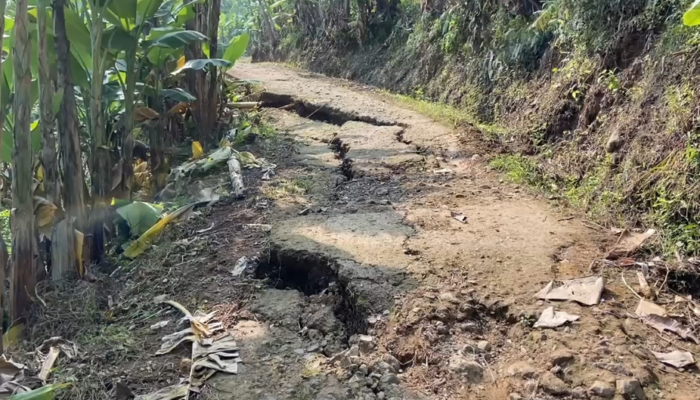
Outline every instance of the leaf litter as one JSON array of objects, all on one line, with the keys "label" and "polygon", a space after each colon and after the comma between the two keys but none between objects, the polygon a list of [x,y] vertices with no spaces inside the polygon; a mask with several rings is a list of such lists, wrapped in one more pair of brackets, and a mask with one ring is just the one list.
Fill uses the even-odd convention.
[{"label": "leaf litter", "polygon": [[177,385],[165,388],[140,398],[145,399],[177,399],[186,397],[189,392],[198,393],[206,381],[218,372],[233,374],[238,374],[238,363],[242,362],[237,345],[231,333],[224,329],[222,322],[215,318],[217,311],[205,314],[198,310],[193,314],[180,304],[174,301],[164,301],[185,314],[181,321],[188,321],[191,325],[187,328],[167,335],[161,338],[162,345],[155,355],[163,355],[171,352],[182,344],[192,343],[192,360],[188,379]]}]

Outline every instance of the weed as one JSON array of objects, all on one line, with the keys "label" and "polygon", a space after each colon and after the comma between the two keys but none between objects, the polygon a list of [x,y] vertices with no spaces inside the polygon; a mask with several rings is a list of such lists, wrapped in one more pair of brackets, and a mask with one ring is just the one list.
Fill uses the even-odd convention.
[{"label": "weed", "polygon": [[506,130],[498,125],[481,123],[474,115],[465,110],[443,103],[433,102],[422,99],[404,95],[384,92],[384,94],[404,106],[429,117],[436,121],[452,127],[465,126],[473,126],[480,130],[486,137],[490,139],[501,136],[506,134]]},{"label": "weed", "polygon": [[493,158],[489,164],[492,168],[505,173],[506,178],[510,181],[514,183],[526,184],[534,187],[543,189],[552,186],[547,184],[548,180],[541,171],[537,164],[528,158],[520,155],[501,155]]},{"label": "weed", "polygon": [[308,178],[296,178],[298,179],[288,180],[284,179],[277,181],[271,182],[271,184],[266,186],[261,189],[262,193],[269,199],[278,199],[297,196],[302,196],[309,192],[313,187],[313,181]]},{"label": "weed", "polygon": [[8,253],[11,252],[11,247],[12,239],[11,232],[10,219],[11,211],[8,209],[0,211],[0,233],[7,247]]},{"label": "weed", "polygon": [[692,118],[693,110],[691,106],[695,98],[695,92],[693,88],[687,81],[676,87],[676,85],[667,87],[664,93],[664,97],[666,108],[666,132],[670,134],[673,133],[683,133],[688,120]]}]

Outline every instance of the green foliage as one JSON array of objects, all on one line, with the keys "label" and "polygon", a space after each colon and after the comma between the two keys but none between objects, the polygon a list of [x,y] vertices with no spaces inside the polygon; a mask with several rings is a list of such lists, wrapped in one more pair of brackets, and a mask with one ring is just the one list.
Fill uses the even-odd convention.
[{"label": "green foliage", "polygon": [[700,0],[695,0],[691,6],[683,15],[683,23],[687,26],[695,26],[700,25]]},{"label": "green foliage", "polygon": [[0,233],[2,237],[8,248],[8,251],[11,251],[11,246],[12,240],[10,220],[11,211],[8,209],[0,211]]},{"label": "green foliage", "polygon": [[196,60],[190,60],[185,63],[182,67],[172,72],[172,75],[177,75],[186,70],[201,70],[209,67],[230,68],[232,65],[232,63],[226,60],[222,59],[198,59]]},{"label": "green foliage", "polygon": [[233,65],[245,52],[248,45],[250,38],[250,34],[247,32],[245,32],[240,35],[234,38],[230,43],[224,54],[223,58],[228,61]]},{"label": "green foliage", "polygon": [[539,188],[549,188],[548,180],[542,172],[535,162],[526,157],[519,155],[501,155],[493,158],[489,163],[492,168],[505,173],[506,178],[513,183],[525,184]]},{"label": "green foliage", "polygon": [[176,88],[172,89],[165,89],[161,91],[162,98],[174,100],[180,102],[193,102],[197,99],[191,94],[182,88]]}]

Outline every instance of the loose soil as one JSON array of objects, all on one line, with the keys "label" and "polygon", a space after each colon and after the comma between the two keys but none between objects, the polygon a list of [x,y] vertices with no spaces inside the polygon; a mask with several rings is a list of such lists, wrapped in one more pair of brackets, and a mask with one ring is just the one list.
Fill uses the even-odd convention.
[{"label": "loose soil", "polygon": [[[193,310],[218,311],[240,345],[243,362],[238,375],[216,374],[200,396],[204,399],[542,399],[597,398],[587,390],[595,383],[614,388],[616,380],[638,378],[649,399],[699,399],[697,369],[681,371],[659,364],[649,352],[685,349],[699,355],[699,346],[668,334],[659,334],[633,317],[638,299],[621,283],[620,272],[636,284],[636,274],[599,263],[616,239],[603,228],[593,226],[520,187],[505,183],[486,166],[487,151],[470,132],[457,132],[396,104],[371,88],[271,64],[242,64],[229,73],[236,78],[261,81],[265,91],[259,94],[265,120],[279,131],[277,137],[247,145],[245,149],[278,165],[274,178],[264,182],[259,171],[245,170],[246,197],[242,200],[225,199],[169,232],[160,244],[114,276],[116,290],[103,307],[123,312],[111,318],[129,344],[115,348],[118,339],[103,338],[103,353],[91,354],[110,366],[102,372],[76,362],[61,361],[59,375],[73,375],[95,385],[76,398],[109,398],[119,380],[139,394],[175,383],[183,376],[179,362],[189,354],[185,348],[167,356],[153,357],[161,336],[171,332],[178,312],[153,303],[152,297],[163,294]],[[550,281],[582,277],[598,273],[607,278],[602,304],[590,308],[572,303],[544,303],[533,296]],[[531,328],[541,311],[550,306],[582,317],[575,324],[550,331]],[[252,260],[250,268],[239,278],[231,275],[235,262],[244,255]],[[91,336],[77,329],[60,333],[77,340]],[[169,327],[155,331],[149,327],[160,320],[171,320]]]}]

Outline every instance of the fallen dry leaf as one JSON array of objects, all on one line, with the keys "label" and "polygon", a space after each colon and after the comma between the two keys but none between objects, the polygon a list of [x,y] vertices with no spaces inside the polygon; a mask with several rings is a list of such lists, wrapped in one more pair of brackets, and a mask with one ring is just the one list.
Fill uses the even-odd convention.
[{"label": "fallen dry leaf", "polygon": [[577,320],[581,317],[574,315],[561,311],[555,311],[553,307],[549,307],[543,311],[539,319],[534,325],[535,328],[555,328],[563,325],[569,322],[572,322]]},{"label": "fallen dry leaf", "polygon": [[655,357],[661,362],[678,368],[682,368],[686,366],[691,365],[695,363],[693,356],[690,352],[684,351],[680,351],[676,350],[672,352],[666,353],[652,352]]},{"label": "fallen dry leaf", "polygon": [[619,258],[628,256],[638,250],[644,242],[656,233],[655,229],[650,229],[641,233],[634,232],[627,230],[622,231],[615,246],[607,254],[606,258],[610,260],[615,260]]},{"label": "fallen dry leaf", "polygon": [[561,286],[554,287],[554,281],[551,282],[536,294],[536,298],[546,300],[551,300],[574,301],[586,305],[594,305],[599,303],[602,295],[606,280],[602,277],[592,276],[588,277],[563,281]]}]

